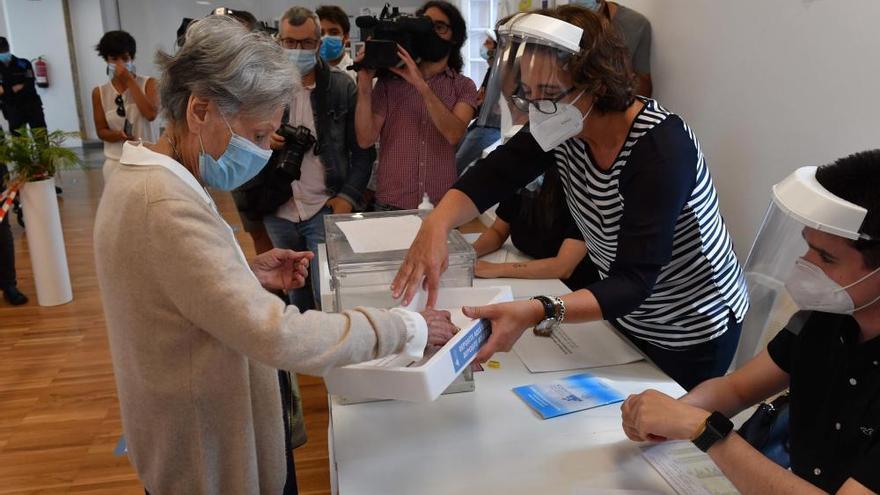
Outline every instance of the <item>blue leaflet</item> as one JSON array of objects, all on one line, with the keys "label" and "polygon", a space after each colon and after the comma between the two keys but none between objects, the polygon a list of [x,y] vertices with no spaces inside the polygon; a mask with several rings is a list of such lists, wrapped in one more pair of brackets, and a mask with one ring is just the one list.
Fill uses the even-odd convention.
[{"label": "blue leaflet", "polygon": [[546,419],[622,401],[625,397],[589,373],[581,373],[548,383],[522,386],[512,389],[518,396]]}]

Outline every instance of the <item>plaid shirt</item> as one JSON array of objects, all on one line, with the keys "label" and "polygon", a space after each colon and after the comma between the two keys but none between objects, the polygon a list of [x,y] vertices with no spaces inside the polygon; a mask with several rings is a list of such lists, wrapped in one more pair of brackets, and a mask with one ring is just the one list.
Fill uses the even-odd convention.
[{"label": "plaid shirt", "polygon": [[[455,159],[456,146],[450,144],[435,126],[429,114],[425,103],[415,87],[402,79],[384,77],[379,79],[372,92],[372,108],[374,113],[384,117],[384,123],[380,133],[379,164],[377,171],[376,202],[404,209],[415,209],[421,201],[423,193],[427,192],[432,203],[436,204],[451,187],[457,178]],[[476,108],[476,87],[473,81],[447,67],[444,71],[426,80],[428,86],[450,110],[460,101]]]}]

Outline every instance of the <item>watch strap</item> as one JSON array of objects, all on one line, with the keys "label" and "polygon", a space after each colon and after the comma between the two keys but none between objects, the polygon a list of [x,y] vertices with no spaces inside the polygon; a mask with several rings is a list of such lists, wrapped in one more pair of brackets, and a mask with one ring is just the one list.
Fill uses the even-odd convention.
[{"label": "watch strap", "polygon": [[555,305],[553,300],[546,296],[540,295],[531,298],[532,300],[536,300],[542,303],[544,311],[544,320],[556,317],[556,310]]},{"label": "watch strap", "polygon": [[727,437],[732,430],[734,425],[731,420],[719,412],[715,411],[705,420],[705,426],[702,431],[692,442],[702,451],[706,452],[717,442]]}]

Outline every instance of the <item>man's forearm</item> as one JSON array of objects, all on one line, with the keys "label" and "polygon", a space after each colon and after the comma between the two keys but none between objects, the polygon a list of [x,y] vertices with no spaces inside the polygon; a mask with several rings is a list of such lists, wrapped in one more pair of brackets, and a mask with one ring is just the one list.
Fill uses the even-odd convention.
[{"label": "man's forearm", "polygon": [[428,85],[425,83],[418,88],[425,103],[430,117],[434,125],[449,143],[453,145],[457,145],[465,135],[467,127],[467,122],[464,122],[455,115],[436,95]]},{"label": "man's forearm", "polygon": [[708,411],[718,411],[726,416],[732,417],[751,404],[742,404],[734,389],[730,384],[730,380],[725,377],[719,377],[704,381],[680,399],[684,402]]},{"label": "man's forearm", "polygon": [[373,126],[372,99],[372,88],[363,88],[359,86],[357,92],[357,103],[355,113],[355,128],[358,146],[362,148],[368,148],[374,145],[378,137],[377,133]]},{"label": "man's forearm", "polygon": [[825,494],[825,492],[793,473],[779,466],[748,444],[744,439],[734,432],[711,447],[707,453],[724,474],[740,492],[746,495],[751,494],[784,494],[800,495]]}]

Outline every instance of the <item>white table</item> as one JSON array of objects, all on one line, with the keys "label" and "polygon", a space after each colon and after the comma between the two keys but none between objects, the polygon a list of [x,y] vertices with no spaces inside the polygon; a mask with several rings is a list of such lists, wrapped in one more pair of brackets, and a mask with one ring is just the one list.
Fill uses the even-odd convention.
[{"label": "white table", "polygon": [[[476,391],[444,396],[432,403],[412,403],[393,401],[341,405],[332,397],[330,403],[331,424],[329,433],[331,478],[340,495],[375,494],[530,494],[570,494],[574,487],[633,489],[662,493],[675,493],[641,456],[638,445],[626,439],[622,430],[619,403],[544,421],[510,390],[515,386],[552,380],[574,372],[530,374],[513,352],[495,355],[502,367],[475,373]],[[648,362],[590,370],[593,374],[614,380],[616,388],[625,394],[640,392],[647,388],[654,388],[676,396],[684,391]]]},{"label": "white table", "polygon": [[[544,421],[510,390],[516,386],[548,381],[573,374],[578,371],[531,374],[514,352],[495,355],[502,367],[475,373],[476,391],[442,396],[431,404],[390,401],[343,405],[331,396],[329,439],[330,468],[333,491],[341,495],[484,494],[581,494],[584,487],[644,490],[656,493],[675,493],[672,489],[641,456],[638,445],[627,440],[622,430],[619,403]],[[650,363],[640,363],[588,370],[593,374],[613,380],[616,388],[624,394],[637,393],[651,387],[677,397],[685,391]],[[518,300],[538,294],[560,295],[570,291],[558,280],[475,279],[475,285],[511,285]],[[333,307],[325,246],[319,245],[322,305],[327,308]]]}]

